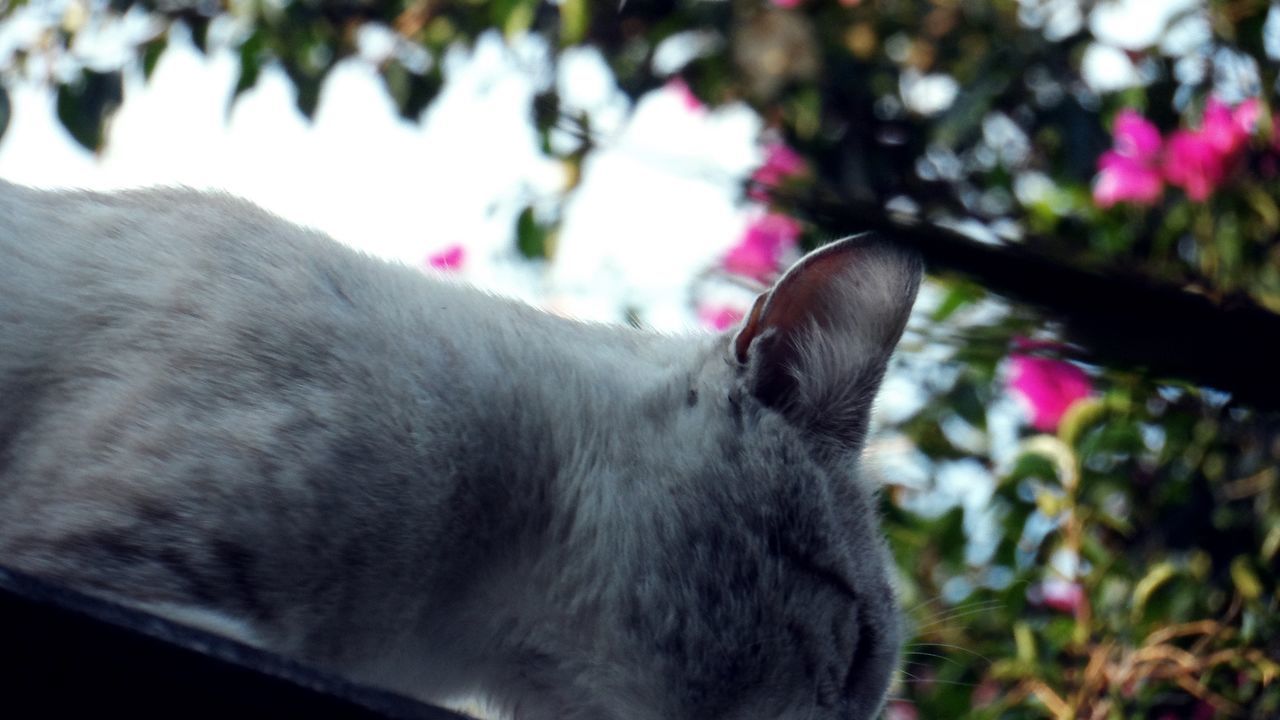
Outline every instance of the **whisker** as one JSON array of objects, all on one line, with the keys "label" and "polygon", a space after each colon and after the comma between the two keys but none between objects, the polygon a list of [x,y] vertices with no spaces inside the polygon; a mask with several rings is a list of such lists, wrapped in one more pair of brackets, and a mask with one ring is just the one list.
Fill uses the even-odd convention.
[{"label": "whisker", "polygon": [[932,653],[921,651],[911,651],[903,653],[903,659],[907,658],[930,657],[957,664],[960,664],[956,660],[948,656],[936,653]]},{"label": "whisker", "polygon": [[967,687],[976,687],[976,683],[932,678],[925,679],[912,674],[905,670],[899,668],[899,673],[906,677],[910,682],[918,684],[940,684]]},{"label": "whisker", "polygon": [[960,611],[966,611],[971,609],[997,606],[1005,604],[1003,600],[997,599],[989,599],[987,600],[975,601],[958,605],[947,609],[934,616],[934,619],[944,617],[949,614]]},{"label": "whisker", "polygon": [[976,683],[970,682],[936,679],[929,679],[925,680],[919,680],[916,682],[933,683],[971,688],[976,687]]},{"label": "whisker", "polygon": [[917,634],[921,633],[957,619],[997,609],[1005,605],[1004,601],[992,600],[965,606],[959,606],[937,616],[916,629]]},{"label": "whisker", "polygon": [[927,606],[941,602],[943,598],[940,594],[931,598],[927,598],[916,603],[909,607],[903,608],[903,612],[909,614]]},{"label": "whisker", "polygon": [[[986,600],[964,603],[948,609],[930,618],[920,628],[932,627],[951,619],[963,616],[959,613],[968,613],[975,612],[981,609],[991,609],[1004,606],[1008,604],[1003,600],[994,598]],[[912,614],[926,607],[937,603],[943,599],[940,595],[917,603],[909,608],[904,608],[904,614]],[[1031,584],[1031,580],[1021,580],[1010,584],[1010,588],[1021,585],[1026,587]]]},{"label": "whisker", "polygon": [[[931,646],[957,650],[967,653],[983,660],[989,663],[992,662],[988,657],[969,648],[954,644],[947,643],[925,642],[917,646]],[[921,652],[919,651],[911,651],[914,652]]]}]

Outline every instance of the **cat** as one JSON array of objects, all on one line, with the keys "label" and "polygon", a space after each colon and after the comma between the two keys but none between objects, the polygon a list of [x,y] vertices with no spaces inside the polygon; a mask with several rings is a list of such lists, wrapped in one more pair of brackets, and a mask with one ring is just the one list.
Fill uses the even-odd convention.
[{"label": "cat", "polygon": [[791,268],[731,332],[683,337],[580,323],[361,254],[228,195],[173,188],[101,193],[33,190],[0,181],[0,564],[424,701],[479,697],[506,716],[529,720],[862,720],[879,716],[898,659],[901,629],[872,488],[858,471],[872,401],[913,304],[922,270],[918,256],[885,239],[858,235],[816,250]]}]

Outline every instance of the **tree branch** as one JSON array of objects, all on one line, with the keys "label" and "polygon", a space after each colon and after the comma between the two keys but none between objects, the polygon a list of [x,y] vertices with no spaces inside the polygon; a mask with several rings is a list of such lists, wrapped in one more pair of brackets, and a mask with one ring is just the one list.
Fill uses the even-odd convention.
[{"label": "tree branch", "polygon": [[1280,409],[1280,381],[1273,343],[1280,341],[1280,316],[1243,297],[1219,304],[1207,297],[1130,273],[1093,271],[1071,266],[1025,246],[984,244],[956,231],[922,222],[900,219],[869,203],[840,203],[806,200],[801,203],[811,219],[823,227],[880,232],[921,251],[932,272],[951,271],[965,275],[999,295],[1036,307],[1063,324],[1069,339],[1084,346],[1090,354],[1087,360],[1126,369],[1136,369],[1155,379],[1180,379],[1230,393],[1236,400],[1263,409]]}]

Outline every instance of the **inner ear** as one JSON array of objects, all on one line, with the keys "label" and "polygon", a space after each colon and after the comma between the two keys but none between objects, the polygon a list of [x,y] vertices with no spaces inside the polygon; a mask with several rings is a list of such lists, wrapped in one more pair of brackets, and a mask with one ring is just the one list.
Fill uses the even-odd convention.
[{"label": "inner ear", "polygon": [[826,305],[830,300],[830,284],[843,267],[834,257],[824,257],[824,252],[820,250],[801,260],[770,290],[757,297],[749,314],[734,339],[735,355],[739,363],[746,365],[751,344],[766,334],[765,329],[791,338],[820,314],[831,311]]},{"label": "inner ear", "polygon": [[797,349],[794,343],[796,329],[781,327],[778,316],[771,314],[772,324],[765,320],[771,293],[763,293],[756,301],[742,329],[735,337],[733,343],[735,357],[746,369],[751,380],[749,384],[752,395],[767,406],[778,407],[795,393],[795,373],[797,369]]},{"label": "inner ear", "polygon": [[742,368],[748,389],[761,403],[782,411],[804,427],[844,443],[858,442],[889,356],[900,337],[915,298],[921,274],[921,262],[915,253],[873,235],[863,235],[835,242],[806,256],[788,271],[771,290],[759,296],[731,343],[730,352]]}]

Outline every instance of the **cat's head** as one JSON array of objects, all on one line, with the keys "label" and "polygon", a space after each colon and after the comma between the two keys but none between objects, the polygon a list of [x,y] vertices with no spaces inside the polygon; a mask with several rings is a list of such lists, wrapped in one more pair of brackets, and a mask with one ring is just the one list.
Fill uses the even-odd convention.
[{"label": "cat's head", "polygon": [[873,400],[913,304],[922,271],[916,255],[870,235],[833,243],[805,257],[757,301],[739,328],[710,340],[670,387],[647,392],[623,440],[611,436],[587,452],[572,516],[558,524],[557,549],[541,559],[536,589],[526,590],[528,616],[510,625],[514,664],[497,696],[517,717],[630,720],[869,720],[879,715],[900,648],[899,614],[887,574],[887,555],[876,516],[875,490],[859,477],[858,465]]}]

